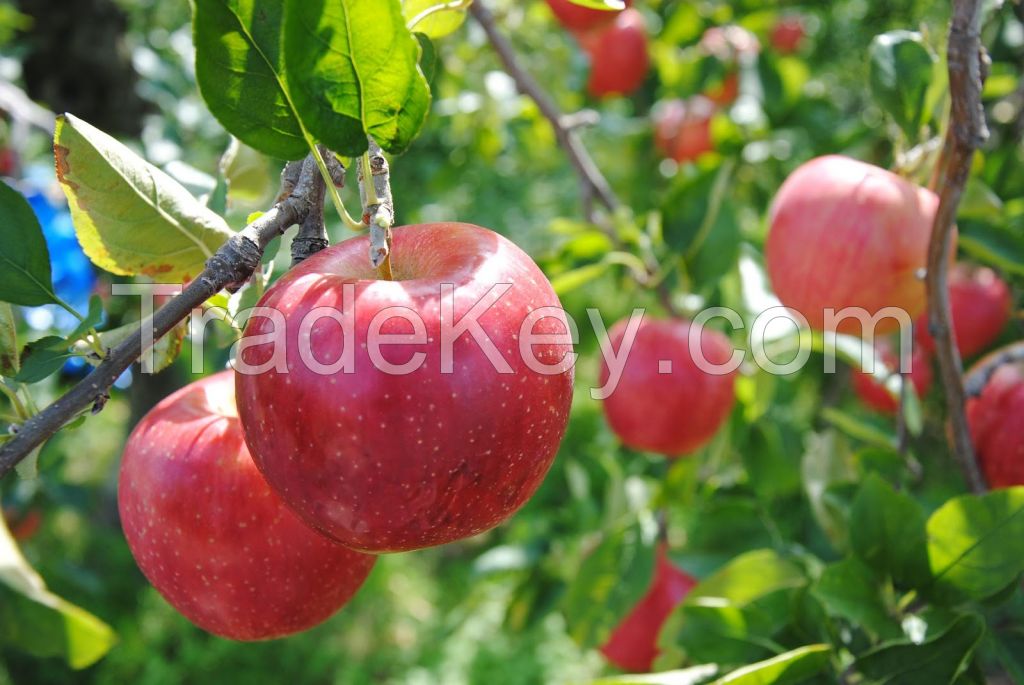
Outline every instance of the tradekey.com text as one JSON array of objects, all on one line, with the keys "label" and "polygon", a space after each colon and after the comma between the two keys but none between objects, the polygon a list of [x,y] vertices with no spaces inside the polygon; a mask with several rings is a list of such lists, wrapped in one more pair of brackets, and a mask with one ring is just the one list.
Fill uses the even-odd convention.
[{"label": "tradekey.com text", "polygon": [[[496,283],[476,302],[458,297],[453,284],[439,283],[437,298],[427,307],[386,306],[361,313],[355,283],[342,285],[341,307],[315,306],[296,321],[273,307],[255,306],[230,314],[221,306],[194,309],[189,320],[193,373],[203,372],[206,327],[214,321],[247,322],[246,332],[231,348],[232,367],[239,373],[252,376],[270,371],[288,375],[297,359],[310,372],[319,375],[354,374],[363,362],[388,375],[410,375],[436,365],[435,374],[457,374],[460,354],[482,355],[498,374],[513,374],[522,366],[539,375],[558,375],[571,371],[578,360],[579,328],[575,319],[562,308],[550,306],[531,309],[512,321],[501,308],[502,297],[514,286],[510,283]],[[684,342],[698,370],[709,375],[730,375],[747,363],[748,353],[757,367],[770,374],[784,376],[800,372],[815,350],[824,356],[824,373],[835,373],[839,338],[853,339],[828,332],[814,338],[802,314],[779,305],[762,310],[748,326],[740,312],[724,307],[709,307],[694,314]],[[854,319],[861,325],[863,345],[854,354],[865,372],[875,374],[874,331],[882,322],[896,321],[899,339],[899,373],[909,373],[913,318],[903,309],[891,307],[872,313],[858,307],[824,310],[825,328],[835,330],[843,320]],[[601,386],[589,389],[594,399],[607,399],[616,389],[647,311],[633,308],[617,346],[612,344],[604,318],[598,308],[585,309],[609,373]],[[179,294],[183,288],[175,284],[112,284],[112,295],[140,296],[143,344],[142,373],[152,373],[154,366],[153,314],[158,300]],[[710,323],[736,332],[746,330],[746,349],[735,349],[725,363],[707,358],[701,342],[703,328]],[[672,359],[663,359],[652,373],[672,374]],[[466,352],[466,344],[477,346]]]}]

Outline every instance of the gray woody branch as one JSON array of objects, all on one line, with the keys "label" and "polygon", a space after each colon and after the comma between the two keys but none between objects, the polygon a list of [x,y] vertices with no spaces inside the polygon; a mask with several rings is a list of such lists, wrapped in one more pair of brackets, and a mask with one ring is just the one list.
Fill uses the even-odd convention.
[{"label": "gray woody branch", "polygon": [[[368,185],[362,165],[359,165],[359,187],[363,210],[362,221],[369,227],[370,245],[369,255],[371,264],[376,268],[385,268],[387,272],[386,277],[390,279],[390,254],[392,235],[391,229],[395,219],[395,212],[390,180],[390,171],[388,163],[376,141],[371,137],[369,141],[368,157],[371,174]],[[369,188],[373,188],[373,198],[370,197]]]},{"label": "gray woody branch", "polygon": [[981,96],[984,81],[987,76],[988,60],[981,43],[980,32],[983,0],[955,0],[948,46],[948,62],[951,103],[951,118],[937,172],[936,187],[940,200],[928,252],[927,289],[930,315],[929,329],[936,342],[937,358],[946,395],[948,413],[952,429],[953,450],[967,482],[973,492],[984,492],[986,484],[975,457],[966,415],[966,398],[962,362],[954,337],[948,289],[948,265],[954,249],[954,228],[957,211],[968,179],[975,151],[987,140],[988,132]]},{"label": "gray woody branch", "polygon": [[552,125],[558,141],[568,156],[581,182],[587,219],[593,223],[597,224],[591,206],[591,199],[595,199],[609,211],[615,211],[620,203],[613,191],[580,139],[576,129],[585,121],[594,119],[590,113],[566,117],[559,109],[552,99],[521,63],[511,44],[498,28],[494,16],[484,5],[482,0],[475,0],[470,6],[469,11],[483,29],[509,75],[513,78],[519,91],[533,100],[542,114]]},{"label": "gray woody branch", "polygon": [[100,364],[64,395],[19,426],[16,432],[0,449],[0,477],[6,475],[13,467],[70,421],[91,407],[98,410],[105,403],[108,391],[116,379],[144,354],[142,326],[152,325],[152,341],[160,339],[211,297],[223,289],[234,291],[243,286],[259,265],[266,246],[295,223],[303,223],[311,212],[315,184],[320,175],[316,165],[310,157],[301,163],[288,165],[282,178],[282,186],[289,191],[269,210],[229,239],[207,262],[203,271],[181,293],[155,312],[151,321],[143,321],[136,332],[111,350]]}]

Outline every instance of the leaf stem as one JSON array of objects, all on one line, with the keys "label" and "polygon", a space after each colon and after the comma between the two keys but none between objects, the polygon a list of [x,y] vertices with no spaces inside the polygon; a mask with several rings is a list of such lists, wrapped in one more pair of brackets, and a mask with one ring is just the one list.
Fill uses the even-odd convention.
[{"label": "leaf stem", "polygon": [[335,184],[328,169],[327,165],[317,145],[314,144],[310,146],[311,154],[324,180],[328,194],[330,197],[338,215],[346,228],[354,232],[360,232],[366,228],[366,225],[353,219],[346,209]]}]

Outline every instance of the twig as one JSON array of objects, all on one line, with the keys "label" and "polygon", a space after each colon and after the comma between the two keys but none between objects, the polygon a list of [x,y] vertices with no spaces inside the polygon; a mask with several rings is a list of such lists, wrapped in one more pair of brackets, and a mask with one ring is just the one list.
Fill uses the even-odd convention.
[{"label": "twig", "polygon": [[233,291],[241,287],[258,267],[267,244],[291,226],[304,220],[310,211],[313,181],[319,171],[314,163],[303,164],[301,174],[290,195],[233,236],[208,260],[204,269],[183,291],[158,310],[150,321],[143,322],[137,332],[112,349],[98,366],[64,395],[19,426],[15,435],[0,447],[0,478],[72,419],[90,407],[101,408],[110,387],[143,353],[142,325],[152,324],[154,342],[166,334],[204,302],[224,288]]},{"label": "twig", "polygon": [[1020,341],[1001,348],[987,355],[976,363],[965,377],[964,384],[965,393],[969,399],[980,395],[995,372],[1003,365],[1024,362],[1024,341]]},{"label": "twig", "polygon": [[[379,145],[370,137],[368,151],[359,167],[359,186],[363,207],[363,223],[369,225],[370,241],[370,260],[372,265],[380,271],[381,277],[387,280],[393,280],[390,255],[392,238],[391,228],[394,222],[394,206],[390,182],[390,171],[388,163]],[[367,166],[371,182],[367,183]]]},{"label": "twig", "polygon": [[987,74],[987,59],[980,41],[980,26],[983,7],[982,0],[955,0],[948,45],[948,62],[951,104],[951,117],[939,166],[936,185],[940,199],[928,253],[927,287],[930,317],[930,331],[936,343],[936,351],[946,396],[953,437],[953,450],[972,492],[984,492],[986,484],[976,461],[965,412],[966,399],[962,361],[955,343],[948,290],[947,271],[953,248],[954,223],[975,152],[987,139],[988,133],[981,96],[983,83]]},{"label": "twig", "polygon": [[[519,91],[534,100],[542,114],[551,124],[561,147],[565,150],[584,188],[583,197],[596,199],[609,211],[615,211],[620,203],[606,179],[596,165],[576,132],[578,124],[565,118],[557,106],[540,85],[524,68],[509,41],[498,29],[493,15],[484,5],[482,0],[475,0],[468,10],[483,29],[508,73],[513,79]],[[592,210],[587,210],[587,220],[597,224]],[[567,120],[571,127],[566,126]]]}]

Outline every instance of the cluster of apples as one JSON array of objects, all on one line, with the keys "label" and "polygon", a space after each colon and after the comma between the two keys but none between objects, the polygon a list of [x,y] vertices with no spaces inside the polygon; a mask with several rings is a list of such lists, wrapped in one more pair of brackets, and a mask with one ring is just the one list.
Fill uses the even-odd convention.
[{"label": "cluster of apples", "polygon": [[[276,315],[252,316],[240,341],[237,367],[193,383],[164,399],[140,421],[125,446],[118,487],[119,510],[128,544],[143,574],[176,609],[206,631],[238,640],[259,640],[287,635],[317,625],[343,606],[365,581],[378,555],[444,544],[486,531],[511,516],[534,493],[551,465],[567,424],[574,371],[558,363],[571,353],[567,323],[548,280],[526,253],[494,232],[468,224],[433,224],[396,228],[393,246],[395,281],[380,281],[367,263],[368,239],[361,236],[330,247],[294,268],[270,288],[258,304]],[[532,359],[516,354],[524,321],[539,309],[546,315],[532,320]],[[496,284],[511,284],[498,301],[490,299]],[[472,321],[490,342],[478,345],[471,327]],[[444,358],[445,335],[450,335],[452,357]],[[388,338],[386,346],[373,344],[371,337]],[[472,313],[479,304],[489,305],[481,316]]]},{"label": "cluster of apples", "polygon": [[[803,164],[788,177],[774,200],[766,249],[767,270],[775,291],[784,305],[804,316],[813,329],[859,335],[861,323],[853,317],[830,321],[825,311],[859,307],[871,317],[887,307],[899,308],[915,319],[915,348],[908,376],[919,394],[927,391],[932,375],[929,358],[935,347],[927,326],[925,285],[921,276],[926,267],[928,246],[939,200],[934,193],[884,169],[841,156],[825,156]],[[994,373],[980,396],[968,402],[968,419],[982,470],[994,488],[1024,484],[1024,374],[1019,365],[1005,365]],[[948,283],[955,339],[962,357],[975,356],[994,343],[1008,323],[1013,305],[1009,286],[990,269],[958,264],[951,269]],[[881,411],[894,412],[896,401],[872,378],[855,375],[855,388],[863,401]],[[898,365],[893,341],[884,338],[879,344],[882,359],[890,368]],[[884,318],[875,328],[875,333],[890,333],[899,325],[894,318]]]},{"label": "cluster of apples", "polygon": [[592,9],[575,4],[567,0],[547,0],[548,5],[561,25],[573,35],[590,59],[590,73],[587,86],[589,93],[594,97],[601,98],[634,93],[643,83],[650,67],[647,30],[643,15],[631,6],[632,0],[625,0],[626,9],[620,11]]},{"label": "cluster of apples", "polygon": [[[672,98],[663,100],[656,104],[652,111],[656,147],[665,158],[681,163],[697,160],[701,155],[713,151],[712,119],[721,108],[731,106],[739,96],[741,68],[756,60],[761,50],[760,40],[753,33],[737,25],[728,25],[706,29],[696,47],[704,59],[712,60],[722,73],[721,79],[706,89],[703,93],[686,98]],[[781,17],[773,27],[770,36],[771,45],[779,54],[790,54],[798,50],[806,37],[806,23],[801,15],[794,14]]]}]

